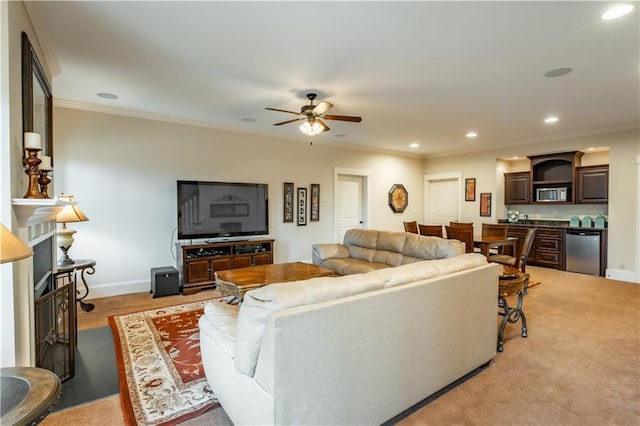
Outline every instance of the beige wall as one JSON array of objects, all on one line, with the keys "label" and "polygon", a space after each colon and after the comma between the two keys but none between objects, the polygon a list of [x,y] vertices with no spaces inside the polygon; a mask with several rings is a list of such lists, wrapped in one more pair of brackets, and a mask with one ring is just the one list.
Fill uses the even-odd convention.
[{"label": "beige wall", "polygon": [[476,177],[477,192],[493,192],[495,201],[492,218],[480,218],[478,202],[463,202],[461,220],[479,222],[506,218],[507,208],[504,204],[504,181],[502,177],[504,172],[526,170],[522,161],[512,165],[497,158],[509,158],[516,149],[519,156],[536,155],[555,152],[582,150],[592,146],[609,146],[610,150],[608,154],[588,154],[584,165],[610,162],[609,193],[609,205],[540,206],[536,205],[518,206],[521,212],[527,212],[538,218],[566,219],[574,215],[607,215],[609,220],[608,261],[607,277],[640,283],[640,262],[639,241],[640,225],[637,219],[640,215],[637,201],[640,194],[637,159],[640,154],[640,131],[635,129],[627,131],[617,132],[529,145],[456,156],[432,158],[425,161],[425,168],[429,174],[462,172],[465,178]]},{"label": "beige wall", "polygon": [[[382,154],[325,145],[320,138],[310,145],[309,140],[301,135],[297,140],[285,140],[227,131],[75,109],[57,106],[54,110],[55,168],[53,179],[56,183],[56,192],[72,194],[91,221],[69,225],[77,231],[70,256],[97,259],[96,273],[91,279],[93,296],[115,292],[149,291],[149,268],[176,264],[171,251],[176,223],[176,179],[269,183],[270,234],[275,240],[275,262],[311,260],[312,243],[334,241],[333,198],[334,167],[371,171],[371,199],[368,226],[372,228],[401,231],[402,220],[421,218],[423,199],[422,174],[422,158]],[[294,182],[297,187],[318,183],[321,187],[320,222],[310,222],[305,226],[282,222],[282,182]],[[409,192],[409,206],[403,214],[394,214],[387,204],[387,193],[394,183],[403,183]]]}]

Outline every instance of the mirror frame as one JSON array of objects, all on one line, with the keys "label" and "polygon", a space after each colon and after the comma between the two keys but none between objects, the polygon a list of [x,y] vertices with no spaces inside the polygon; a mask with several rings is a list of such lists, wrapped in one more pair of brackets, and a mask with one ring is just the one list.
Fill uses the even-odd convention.
[{"label": "mirror frame", "polygon": [[[33,132],[40,133],[42,137],[42,148],[41,155],[49,155],[53,164],[52,116],[52,93],[50,84],[26,33],[22,31],[22,90],[23,112],[23,132]],[[42,91],[44,95],[44,100],[43,105],[34,105],[34,88],[36,84]],[[38,128],[34,128],[35,117],[41,117]],[[36,111],[36,106],[40,109]]]}]

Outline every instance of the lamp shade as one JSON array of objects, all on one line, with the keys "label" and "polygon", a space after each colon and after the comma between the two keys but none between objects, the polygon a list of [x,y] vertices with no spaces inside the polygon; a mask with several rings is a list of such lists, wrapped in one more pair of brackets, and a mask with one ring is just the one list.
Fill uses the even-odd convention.
[{"label": "lamp shade", "polygon": [[89,220],[83,212],[78,208],[73,196],[69,195],[59,195],[58,200],[70,202],[71,204],[67,205],[58,213],[55,220],[59,223],[80,222]]},{"label": "lamp shade", "polygon": [[323,132],[324,128],[320,123],[316,122],[310,123],[312,122],[306,121],[304,123],[299,126],[300,131],[306,135],[310,136],[314,136],[319,134]]},{"label": "lamp shade", "polygon": [[33,255],[32,249],[26,245],[11,233],[4,225],[0,224],[0,263],[10,262],[22,259]]}]

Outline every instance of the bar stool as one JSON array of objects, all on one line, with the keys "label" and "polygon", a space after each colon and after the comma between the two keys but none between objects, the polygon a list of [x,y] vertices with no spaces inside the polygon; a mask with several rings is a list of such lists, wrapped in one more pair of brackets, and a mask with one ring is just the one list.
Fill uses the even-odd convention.
[{"label": "bar stool", "polygon": [[[504,267],[504,271],[499,277],[499,284],[498,307],[504,310],[497,313],[501,316],[503,316],[498,337],[497,351],[502,353],[504,345],[504,333],[507,322],[512,323],[517,323],[520,319],[522,322],[521,337],[525,338],[528,336],[527,332],[526,317],[522,309],[523,300],[530,275],[511,267]],[[516,307],[510,307],[506,297],[517,293],[517,302]]]}]

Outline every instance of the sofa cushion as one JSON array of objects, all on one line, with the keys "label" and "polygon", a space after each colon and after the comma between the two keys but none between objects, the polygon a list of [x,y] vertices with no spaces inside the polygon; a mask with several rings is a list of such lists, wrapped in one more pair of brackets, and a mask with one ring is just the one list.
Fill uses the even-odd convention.
[{"label": "sofa cushion", "polygon": [[350,261],[343,266],[342,271],[343,275],[355,274],[359,274],[366,273],[381,269],[390,267],[388,264],[384,263],[371,262],[363,260],[357,259],[350,259]]},{"label": "sofa cushion", "polygon": [[384,264],[388,266],[398,266],[402,264],[403,260],[403,256],[401,252],[396,252],[385,250],[376,250],[373,257],[372,262]]},{"label": "sofa cushion", "polygon": [[438,269],[433,265],[431,260],[421,260],[421,261],[413,263],[392,268],[388,268],[376,271],[369,274],[379,277],[385,282],[385,287],[391,287],[434,277],[439,275]]},{"label": "sofa cushion", "polygon": [[312,255],[314,264],[319,264],[323,261],[329,259],[336,259],[345,258],[349,257],[349,251],[347,247],[341,244],[314,244],[312,247]]},{"label": "sofa cushion", "polygon": [[432,260],[431,263],[438,271],[440,275],[445,275],[460,271],[477,267],[489,263],[485,255],[478,253],[466,253],[452,258]]},{"label": "sofa cushion", "polygon": [[339,277],[323,277],[291,282],[273,284],[247,292],[241,305],[237,323],[236,337],[234,349],[234,365],[239,372],[248,376],[253,376],[268,316],[273,312],[297,306],[323,302],[383,288],[385,284],[381,278],[370,274],[356,274]]},{"label": "sofa cushion", "polygon": [[425,259],[438,259],[454,257],[465,253],[464,244],[456,240],[450,240],[437,237],[427,236],[423,236],[407,233],[404,247],[402,253],[407,256]]},{"label": "sofa cushion", "polygon": [[406,238],[408,234],[404,232],[379,232],[376,248],[379,250],[384,250],[399,253],[401,253],[405,244]]},{"label": "sofa cushion", "polygon": [[344,245],[349,246],[356,246],[374,249],[377,247],[377,241],[380,231],[375,230],[371,230],[357,229],[349,229],[345,234],[343,241]]},{"label": "sofa cushion", "polygon": [[375,254],[377,250],[370,248],[362,247],[355,245],[347,245],[350,254],[350,258],[363,260],[368,262],[372,262]]},{"label": "sofa cushion", "polygon": [[219,344],[221,348],[230,358],[234,358],[234,348],[237,326],[237,322],[239,310],[239,306],[219,302],[219,301],[205,303],[204,310],[204,315],[200,318],[199,323],[200,333],[204,333],[208,335]]}]

